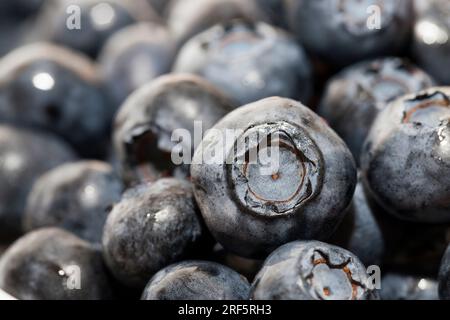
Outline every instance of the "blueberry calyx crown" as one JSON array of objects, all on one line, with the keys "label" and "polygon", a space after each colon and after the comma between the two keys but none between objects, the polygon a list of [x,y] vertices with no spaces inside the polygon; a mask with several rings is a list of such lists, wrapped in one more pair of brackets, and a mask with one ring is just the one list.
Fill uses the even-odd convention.
[{"label": "blueberry calyx crown", "polygon": [[306,265],[301,265],[303,279],[298,280],[298,285],[302,286],[307,285],[309,294],[317,300],[328,300],[332,299],[345,300],[355,300],[359,299],[361,294],[365,292],[366,286],[361,279],[355,279],[353,275],[353,265],[352,258],[342,255],[331,257],[325,252],[315,249],[311,254],[310,259],[306,259]]},{"label": "blueberry calyx crown", "polygon": [[418,95],[411,99],[405,101],[403,114],[402,123],[414,123],[420,125],[428,125],[432,127],[439,127],[442,123],[442,121],[450,119],[450,97],[440,91],[436,91],[432,93],[426,93]]},{"label": "blueberry calyx crown", "polygon": [[251,213],[261,216],[272,217],[287,215],[296,212],[319,193],[322,187],[324,168],[322,153],[307,132],[299,126],[280,121],[250,127],[235,141],[232,156],[227,158],[227,171],[228,184],[234,195],[242,207]]}]

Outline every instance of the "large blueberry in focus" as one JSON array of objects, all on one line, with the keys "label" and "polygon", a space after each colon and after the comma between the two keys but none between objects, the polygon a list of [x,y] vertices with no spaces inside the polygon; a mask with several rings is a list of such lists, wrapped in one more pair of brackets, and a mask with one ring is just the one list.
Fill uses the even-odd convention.
[{"label": "large blueberry in focus", "polygon": [[145,289],[142,296],[142,300],[247,300],[249,295],[250,286],[247,280],[242,276],[229,268],[213,262],[201,261],[187,261],[175,264],[161,270],[150,280]]},{"label": "large blueberry in focus", "polygon": [[53,169],[41,176],[35,183],[28,197],[24,220],[24,230],[31,230],[48,226],[54,226],[66,229],[86,240],[100,244],[106,219],[113,205],[120,200],[122,192],[122,184],[119,178],[108,164],[97,161],[82,161],[63,165]]},{"label": "large blueberry in focus", "polygon": [[359,163],[361,149],[374,120],[379,112],[384,109],[389,102],[408,93],[413,93],[425,89],[434,85],[433,80],[425,73],[407,61],[397,58],[383,58],[354,65],[347,68],[331,79],[328,83],[318,111],[319,115],[325,118],[328,122],[344,140]]},{"label": "large blueberry in focus", "polygon": [[123,198],[113,209],[108,217],[104,230],[103,239],[103,253],[108,266],[116,278],[129,287],[143,288],[153,274],[170,264],[178,261],[197,250],[201,250],[203,245],[207,246],[206,230],[202,224],[201,218],[193,194],[191,184],[187,181],[172,179],[161,179],[154,183],[141,185],[128,191]]},{"label": "large blueberry in focus", "polygon": [[103,81],[105,84],[108,96],[115,107],[118,108],[131,93],[143,85],[157,77],[170,71],[175,54],[175,46],[168,31],[163,26],[152,23],[141,23],[127,27],[113,35],[105,45],[99,57],[100,65]]},{"label": "large blueberry in focus", "polygon": [[27,126],[40,128],[54,132],[63,137],[84,155],[89,156],[99,155],[104,147],[104,143],[112,117],[113,109],[108,106],[101,91],[99,78],[94,64],[87,58],[67,49],[50,44],[40,43],[20,48],[10,53],[0,61],[0,122],[9,122]]},{"label": "large blueberry in focus", "polygon": [[48,134],[20,129],[2,125],[0,128],[0,242],[12,240],[21,233],[22,227],[22,215],[25,208],[26,200],[30,190],[38,177],[47,171],[66,162],[73,161],[77,158],[70,147],[56,137]]},{"label": "large blueberry in focus", "polygon": [[36,20],[35,31],[29,36],[30,40],[41,39],[59,44],[82,52],[90,56],[95,57],[101,49],[108,37],[124,27],[139,21],[155,21],[159,22],[159,18],[152,8],[146,0],[121,1],[119,0],[59,0],[57,1],[48,1],[40,14]]},{"label": "large blueberry in focus", "polygon": [[103,262],[101,252],[88,243],[69,233],[57,228],[44,228],[27,234],[15,242],[5,253],[0,260],[0,287],[13,296],[22,300],[94,300],[111,299],[111,291],[110,280]]},{"label": "large blueberry in focus", "polygon": [[309,60],[301,46],[300,46],[284,32],[263,22],[237,21],[217,25],[198,35],[187,42],[180,52],[174,65],[174,72],[187,72],[201,75],[220,88],[232,98],[242,105],[272,96],[279,96],[298,99],[306,104],[312,93],[312,72]]},{"label": "large blueberry in focus", "polygon": [[251,299],[256,300],[366,300],[377,299],[378,295],[373,287],[365,267],[355,255],[341,248],[316,241],[297,241],[282,246],[276,250],[269,256],[252,284]]},{"label": "large blueberry in focus", "polygon": [[[121,171],[126,181],[131,184],[141,181],[153,181],[162,176],[188,177],[189,173],[189,164],[196,145],[196,134],[201,140],[201,130],[205,131],[212,127],[217,121],[234,108],[233,103],[217,89],[201,78],[193,75],[167,75],[159,78],[140,88],[127,99],[120,109],[116,118],[114,130],[114,145],[117,156],[121,164]],[[184,151],[183,158],[187,158],[187,161],[174,162],[172,155],[177,146],[183,146]],[[179,129],[190,136],[183,141],[172,135]]]},{"label": "large blueberry in focus", "polygon": [[396,1],[388,0],[321,0],[317,1],[303,0],[286,0],[286,10],[290,27],[308,51],[334,65],[347,65],[357,61],[377,56],[396,54],[406,45],[412,28],[413,20],[413,1],[407,0],[400,0]]},{"label": "large blueberry in focus", "polygon": [[419,64],[422,67],[433,76],[442,84],[450,85],[450,76],[448,70],[450,66],[450,2],[446,0],[434,0],[432,1],[426,1],[428,6],[424,6],[424,9],[418,10],[418,17],[415,22],[413,44],[413,53]]},{"label": "large blueberry in focus", "polygon": [[356,183],[356,169],[352,155],[342,140],[328,127],[324,121],[309,109],[294,100],[272,97],[239,108],[225,117],[207,133],[195,153],[191,167],[191,174],[195,189],[195,195],[205,221],[218,242],[228,250],[244,257],[262,258],[282,244],[299,239],[326,239],[331,235],[342,218],[352,198]]},{"label": "large blueberry in focus", "polygon": [[396,100],[379,113],[364,145],[361,163],[363,180],[370,194],[379,205],[399,218],[417,222],[428,222],[437,223],[450,222],[450,153],[450,88],[440,87],[428,89],[422,92],[405,96]]},{"label": "large blueberry in focus", "polygon": [[172,0],[168,8],[167,23],[171,32],[175,38],[179,46],[194,36],[208,29],[216,24],[222,23],[226,23],[234,19],[244,19],[252,21],[264,21],[268,22],[269,18],[259,6],[255,0],[197,0],[193,1],[189,0]]}]

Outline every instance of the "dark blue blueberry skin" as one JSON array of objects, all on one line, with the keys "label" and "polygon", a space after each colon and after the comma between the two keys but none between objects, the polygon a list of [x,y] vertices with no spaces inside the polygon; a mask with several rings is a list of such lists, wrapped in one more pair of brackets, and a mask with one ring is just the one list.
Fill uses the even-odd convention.
[{"label": "dark blue blueberry skin", "polygon": [[[333,65],[339,66],[348,65],[355,62],[373,57],[395,54],[404,48],[411,32],[413,21],[413,1],[407,0],[392,1],[388,0],[341,0],[337,1],[329,0],[310,1],[306,0],[286,0],[286,10],[290,27],[299,40],[310,53]],[[376,7],[380,13],[379,24],[374,18],[378,12],[368,10]]]},{"label": "dark blue blueberry skin", "polygon": [[13,243],[0,259],[0,287],[13,296],[21,300],[94,300],[111,299],[111,290],[110,281],[102,259],[101,252],[95,248],[91,244],[80,239],[72,234],[57,228],[44,228],[27,234]]},{"label": "dark blue blueberry skin", "polygon": [[0,3],[0,17],[10,19],[12,18],[21,20],[29,17],[37,13],[42,6],[45,0],[2,0]]},{"label": "dark blue blueberry skin", "polygon": [[384,275],[381,282],[380,298],[383,300],[439,300],[438,291],[438,284],[436,280],[423,277],[393,273],[389,273]]},{"label": "dark blue blueberry skin", "polygon": [[29,231],[40,228],[53,226],[62,228],[74,233],[81,238],[94,243],[101,243],[103,228],[107,217],[114,204],[120,201],[123,187],[120,179],[108,164],[97,161],[83,161],[63,165],[53,169],[41,176],[35,183],[28,197],[23,223],[25,230]]},{"label": "dark blue blueberry skin", "polygon": [[161,75],[170,71],[175,54],[175,46],[169,33],[166,28],[160,25],[152,23],[140,23],[125,28],[111,37],[105,45],[99,57],[102,78],[110,101],[117,109],[130,94],[143,85]]},{"label": "dark blue blueberry skin", "polygon": [[311,95],[312,85],[312,73],[310,63],[302,47],[282,31],[262,22],[253,22],[237,20],[224,24],[219,24],[196,36],[186,43],[179,53],[173,69],[176,72],[186,72],[198,74],[220,88],[240,105],[250,103],[271,96],[278,96],[297,99],[307,104]]},{"label": "dark blue blueberry skin", "polygon": [[361,163],[363,180],[369,196],[374,198],[380,206],[398,218],[415,222],[441,223],[450,222],[450,182],[448,178],[450,174],[450,88],[443,87],[439,88],[431,88],[422,92],[402,97],[393,102],[382,111],[376,119],[365,143],[363,150]]},{"label": "dark blue blueberry skin", "polygon": [[[29,36],[30,40],[47,41],[56,43],[84,53],[92,57],[96,57],[106,41],[110,36],[119,30],[127,26],[140,21],[152,21],[159,22],[158,16],[153,10],[146,0],[121,1],[117,0],[60,0],[58,1],[48,1],[36,20],[35,31]],[[78,21],[74,18],[79,15],[80,28],[74,27]],[[78,8],[75,12],[73,8]]]},{"label": "dark blue blueberry skin", "polygon": [[243,19],[251,21],[262,21],[269,22],[269,18],[261,8],[256,0],[197,0],[193,1],[189,0],[172,0],[168,8],[167,19],[167,23],[172,34],[177,42],[178,46],[182,45],[191,38],[217,24],[223,23],[227,23],[235,19]]},{"label": "dark blue blueberry skin", "polygon": [[446,0],[435,0],[433,1],[426,1],[427,4],[424,9],[418,10],[417,17],[414,28],[414,34],[412,48],[413,54],[419,65],[423,68],[439,81],[440,84],[450,85],[450,76],[447,71],[450,67],[450,61],[448,58],[450,54],[450,3]]},{"label": "dark blue blueberry skin", "polygon": [[172,133],[178,129],[187,129],[191,135],[192,141],[186,141],[186,147],[193,154],[196,145],[194,139],[194,121],[200,121],[204,132],[209,129],[220,119],[235,107],[224,94],[202,78],[192,75],[165,75],[140,88],[129,97],[122,106],[117,115],[114,128],[114,146],[116,154],[121,164],[121,172],[127,184],[133,184],[145,181],[154,181],[160,177],[169,176],[184,178],[189,176],[189,164],[175,165],[171,158],[172,151],[179,143],[172,140]]},{"label": "dark blue blueberry skin", "polygon": [[269,256],[252,284],[251,296],[252,300],[368,300],[377,299],[378,294],[372,287],[365,267],[355,255],[341,248],[317,241],[299,241],[286,244],[277,249]]},{"label": "dark blue blueberry skin", "polygon": [[[206,223],[216,239],[226,249],[243,257],[262,259],[281,244],[300,239],[328,239],[334,231],[345,214],[345,210],[351,201],[356,184],[357,174],[353,157],[343,141],[327,126],[325,122],[308,108],[296,101],[277,97],[272,97],[239,108],[227,115],[206,134],[201,144],[196,150],[191,167],[191,179],[195,187],[195,195]],[[278,156],[268,157],[266,164],[246,156],[264,148],[263,140],[280,145]],[[225,136],[231,130],[241,130],[238,136]],[[214,159],[207,156],[218,154]],[[217,145],[224,149],[217,150]]]},{"label": "dark blue blueberry skin", "polygon": [[113,209],[108,217],[103,234],[103,253],[108,266],[116,278],[124,285],[137,288],[143,288],[152,275],[164,267],[180,260],[191,254],[196,254],[208,246],[207,232],[202,223],[193,194],[191,184],[185,180],[167,179],[162,179],[150,184],[144,184],[129,190],[122,199]]},{"label": "dark blue blueberry skin", "polygon": [[142,295],[142,300],[248,300],[250,285],[246,279],[235,271],[217,263],[205,261],[185,261],[167,267],[155,274],[146,287]]},{"label": "dark blue blueberry skin", "polygon": [[48,134],[38,132],[19,129],[8,126],[0,125],[0,173],[0,243],[12,240],[20,234],[22,230],[21,221],[27,197],[31,188],[38,177],[47,171],[66,162],[73,161],[77,158],[70,147],[56,137]]},{"label": "dark blue blueberry skin", "polygon": [[344,219],[330,240],[330,242],[348,250],[356,255],[366,266],[375,265],[381,265],[384,257],[386,246],[383,232],[377,218],[373,208],[367,199],[362,183],[358,182],[352,202],[348,208]]},{"label": "dark blue blueberry skin", "polygon": [[399,58],[388,57],[359,63],[345,69],[328,81],[323,97],[318,110],[319,115],[325,118],[333,129],[342,137],[349,147],[358,163],[360,158],[361,149],[374,120],[380,111],[384,109],[389,102],[407,93],[412,93],[434,86],[434,81],[424,72],[407,61]]},{"label": "dark blue blueberry skin", "polygon": [[285,4],[284,0],[254,0],[257,4],[260,9],[269,17],[272,24],[283,27],[287,27],[286,15],[285,8]]},{"label": "dark blue blueberry skin", "polygon": [[33,24],[33,19],[37,13],[44,1],[45,0],[4,0],[0,2],[0,57],[1,57],[22,44],[27,35],[31,31],[29,26]]},{"label": "dark blue blueberry skin", "polygon": [[44,129],[55,133],[63,137],[69,142],[84,156],[100,156],[105,148],[105,142],[114,110],[105,101],[104,96],[100,88],[100,81],[94,64],[87,58],[64,48],[50,44],[40,43],[19,48],[10,53],[0,61],[0,122],[5,122]]},{"label": "dark blue blueberry skin", "polygon": [[410,222],[398,219],[390,214],[373,200],[364,188],[363,183],[359,180],[352,203],[348,208],[344,219],[329,241],[330,243],[344,248],[355,254],[366,266],[373,265],[379,265],[384,270],[392,270],[402,273],[410,273],[435,276],[439,267],[440,260],[446,248],[450,234],[449,226],[445,224],[427,224]]},{"label": "dark blue blueberry skin", "polygon": [[438,282],[439,280],[439,297],[443,300],[450,300],[450,246],[449,246],[446,251],[442,259],[440,268],[439,273]]}]

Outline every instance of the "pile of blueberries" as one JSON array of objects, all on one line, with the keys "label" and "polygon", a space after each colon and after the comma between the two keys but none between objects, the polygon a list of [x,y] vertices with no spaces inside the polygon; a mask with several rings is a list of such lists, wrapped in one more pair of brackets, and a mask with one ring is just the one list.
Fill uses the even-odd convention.
[{"label": "pile of blueberries", "polygon": [[[1,0],[0,5],[0,289],[14,299],[108,299],[179,300],[201,299],[266,300],[393,300],[450,299],[450,181],[450,0]],[[262,161],[251,162],[249,155],[267,148],[262,142],[275,135],[278,148],[278,169],[268,174]],[[240,132],[231,142],[222,140],[229,130]],[[180,128],[193,139],[173,137]],[[174,153],[191,161],[176,164]],[[204,161],[207,153],[215,161]],[[199,126],[204,134],[198,139]]]}]

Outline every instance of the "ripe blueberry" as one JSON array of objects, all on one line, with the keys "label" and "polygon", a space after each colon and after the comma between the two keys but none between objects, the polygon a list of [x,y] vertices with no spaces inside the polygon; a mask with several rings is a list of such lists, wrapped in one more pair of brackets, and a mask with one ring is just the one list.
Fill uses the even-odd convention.
[{"label": "ripe blueberry", "polygon": [[201,261],[185,261],[167,267],[155,274],[146,287],[142,296],[142,300],[248,300],[250,286],[248,282],[245,278],[229,268],[213,262]]},{"label": "ripe blueberry", "polygon": [[302,47],[281,30],[262,22],[255,22],[236,20],[231,22],[217,25],[196,36],[186,43],[180,52],[174,66],[174,72],[187,72],[201,75],[220,88],[227,94],[241,105],[272,96],[279,96],[298,99],[307,104],[312,88],[312,77],[310,63]]},{"label": "ripe blueberry", "polygon": [[113,205],[120,200],[122,191],[122,184],[119,178],[108,164],[97,161],[83,161],[60,166],[42,175],[35,183],[28,197],[24,218],[24,227],[26,231],[48,226],[56,226],[67,230],[88,241],[96,243],[101,242],[104,223]]},{"label": "ripe blueberry", "polygon": [[272,253],[265,262],[261,270],[256,277],[252,285],[251,298],[255,300],[365,300],[376,299],[377,295],[368,276],[366,269],[356,256],[344,249],[316,241],[298,241],[283,245]]},{"label": "ripe blueberry", "polygon": [[169,72],[175,55],[175,47],[167,30],[163,26],[152,23],[141,23],[124,28],[113,35],[108,41],[102,51],[99,58],[102,76],[110,100],[113,105],[119,107],[130,94],[137,89],[148,82],[161,75]]},{"label": "ripe blueberry", "polygon": [[275,97],[271,97],[237,109],[225,117],[208,132],[194,154],[191,174],[195,189],[195,195],[206,223],[218,242],[227,249],[243,257],[262,258],[280,245],[298,239],[327,239],[341,220],[352,198],[357,179],[355,165],[352,155],[342,140],[327,126],[325,122],[308,108],[293,100]]},{"label": "ripe blueberry", "polygon": [[21,224],[22,216],[24,210],[27,197],[32,186],[35,181],[40,175],[49,170],[68,161],[72,161],[76,159],[74,152],[62,141],[52,135],[20,129],[2,125],[0,129],[0,242],[4,242],[12,240],[20,234],[22,230]]},{"label": "ripe blueberry", "polygon": [[141,21],[152,21],[159,22],[158,16],[146,0],[123,1],[117,0],[61,0],[57,1],[48,1],[36,21],[34,34],[30,36],[31,40],[38,39],[56,43],[84,53],[95,58],[110,35],[133,23]]},{"label": "ripe blueberry", "polygon": [[115,122],[114,135],[114,142],[115,150],[121,164],[123,176],[127,182],[132,183],[143,181],[153,181],[159,177],[171,175],[179,177],[185,177],[189,175],[189,165],[185,163],[178,166],[172,160],[172,152],[179,142],[172,140],[172,135],[176,129],[187,129],[192,140],[182,142],[192,155],[194,148],[194,129],[195,121],[199,121],[202,129],[206,131],[233,108],[232,103],[219,91],[204,80],[196,76],[188,75],[167,75],[157,79],[139,89],[128,98],[120,109]]},{"label": "ripe blueberry", "polygon": [[113,209],[107,219],[103,236],[103,247],[105,259],[108,266],[117,279],[127,286],[139,288],[144,286],[154,273],[166,266],[182,259],[202,245],[206,230],[203,226],[193,195],[191,184],[187,181],[172,179],[162,179],[152,184],[144,184],[128,191],[123,198]]},{"label": "ripe blueberry", "polygon": [[370,195],[385,209],[399,218],[417,222],[450,222],[450,178],[450,119],[450,88],[431,88],[422,92],[402,97],[393,102],[381,112],[376,119],[365,143],[362,155],[362,177]]},{"label": "ripe blueberry", "polygon": [[411,0],[400,0],[396,1],[386,0],[324,0],[320,1],[298,0],[286,0],[286,10],[290,27],[308,51],[332,64],[340,66],[350,64],[354,62],[372,57],[398,53],[405,45],[412,29],[413,5]]},{"label": "ripe blueberry", "polygon": [[50,44],[40,43],[19,48],[10,53],[0,61],[0,121],[13,123],[40,128],[54,132],[63,137],[78,149],[83,155],[92,156],[97,154],[103,145],[112,116],[114,110],[106,104],[100,89],[100,82],[95,66],[90,60],[79,54],[64,48]]},{"label": "ripe blueberry", "polygon": [[347,144],[358,162],[360,158],[361,149],[373,122],[379,112],[384,109],[389,102],[408,93],[413,93],[425,89],[434,85],[433,80],[425,73],[408,62],[399,58],[385,58],[356,64],[345,69],[329,81],[320,105],[318,113],[326,119]]},{"label": "ripe blueberry", "polygon": [[15,242],[5,253],[0,260],[0,287],[15,297],[22,300],[98,300],[111,298],[111,287],[102,258],[101,253],[90,244],[67,232],[57,228],[44,228],[27,234]]}]

